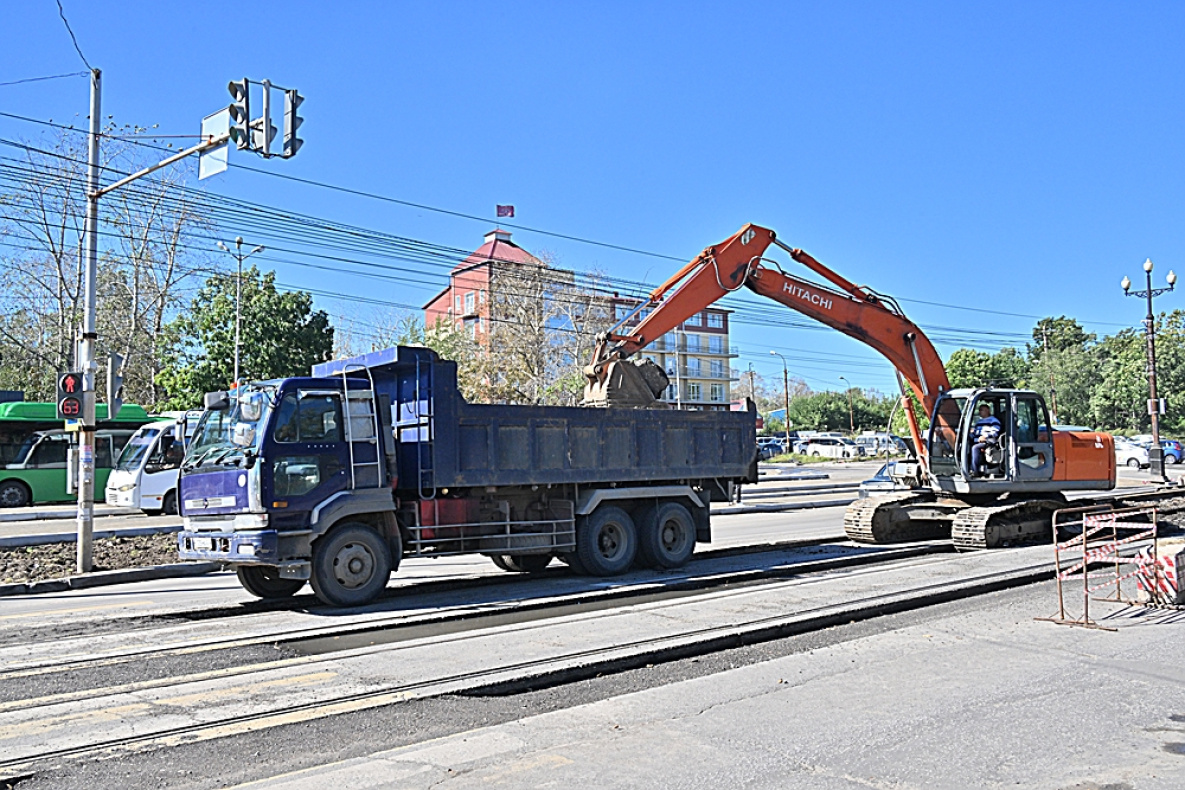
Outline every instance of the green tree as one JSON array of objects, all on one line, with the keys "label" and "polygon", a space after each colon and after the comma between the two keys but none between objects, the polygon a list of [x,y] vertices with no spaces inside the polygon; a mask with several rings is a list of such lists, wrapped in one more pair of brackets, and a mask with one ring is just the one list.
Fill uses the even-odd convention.
[{"label": "green tree", "polygon": [[1100,382],[1100,369],[1105,353],[1096,340],[1096,335],[1086,332],[1075,319],[1062,317],[1040,319],[1033,331],[1033,341],[1028,347],[1031,374],[1029,386],[1043,396],[1060,424],[1088,424],[1097,421],[1093,401]]},{"label": "green tree", "polygon": [[[310,374],[310,367],[331,357],[333,346],[333,330],[324,311],[312,311],[312,296],[306,292],[281,292],[276,289],[274,272],[260,273],[256,267],[243,271],[241,295],[240,379],[248,381]],[[232,274],[219,274],[208,279],[185,312],[166,326],[161,348],[162,366],[156,382],[166,394],[160,406],[166,409],[192,408],[200,405],[203,393],[228,388],[233,378],[235,328],[236,277]]]},{"label": "green tree", "polygon": [[994,354],[964,348],[957,350],[950,355],[946,365],[947,372],[952,388],[969,388],[993,385],[998,386],[1024,386],[1029,376],[1029,364],[1022,354],[1015,348],[1005,348]]},{"label": "green tree", "polygon": [[790,404],[790,418],[793,428],[798,429],[848,431],[853,421],[857,432],[867,429],[885,429],[893,399],[868,394],[863,391],[852,388],[849,414],[849,392],[824,392],[792,397]]}]

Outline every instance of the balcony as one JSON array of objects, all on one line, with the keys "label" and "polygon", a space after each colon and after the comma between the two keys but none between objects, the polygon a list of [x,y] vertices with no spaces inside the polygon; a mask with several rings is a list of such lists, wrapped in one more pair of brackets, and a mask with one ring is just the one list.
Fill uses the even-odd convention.
[{"label": "balcony", "polygon": [[735,370],[727,368],[716,370],[709,367],[698,367],[679,366],[676,370],[675,366],[667,366],[666,372],[669,379],[673,382],[677,379],[689,380],[738,381]]},{"label": "balcony", "polygon": [[701,342],[699,337],[680,336],[678,343],[666,336],[650,344],[646,349],[656,352],[677,353],[690,353],[716,356],[739,357],[739,347],[734,345],[730,346],[722,344],[713,348],[708,342]]}]

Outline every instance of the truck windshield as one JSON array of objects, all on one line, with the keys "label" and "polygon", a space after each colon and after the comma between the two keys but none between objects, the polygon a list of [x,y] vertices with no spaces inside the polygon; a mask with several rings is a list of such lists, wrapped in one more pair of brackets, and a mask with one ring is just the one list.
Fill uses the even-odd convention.
[{"label": "truck windshield", "polygon": [[274,387],[261,388],[248,388],[224,411],[209,410],[204,412],[185,455],[183,467],[189,469],[205,464],[226,464],[239,465],[243,460],[247,451],[255,451],[260,441],[272,407]]},{"label": "truck windshield", "polygon": [[142,428],[133,435],[123,450],[115,468],[126,471],[135,471],[140,468],[146,455],[153,445],[156,438],[160,434],[160,429],[148,428]]}]

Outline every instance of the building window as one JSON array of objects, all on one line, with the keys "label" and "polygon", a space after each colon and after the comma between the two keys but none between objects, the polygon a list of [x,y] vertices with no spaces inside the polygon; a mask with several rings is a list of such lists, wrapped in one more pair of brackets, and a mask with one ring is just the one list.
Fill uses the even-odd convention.
[{"label": "building window", "polygon": [[686,338],[685,351],[693,353],[697,353],[701,350],[699,337],[696,335],[687,335]]},{"label": "building window", "polygon": [[710,363],[710,372],[712,377],[717,378],[724,376],[724,370],[723,363],[718,360],[712,360]]},{"label": "building window", "polygon": [[698,401],[701,397],[701,385],[696,382],[689,382],[687,385],[687,399],[691,401]]},{"label": "building window", "polygon": [[707,313],[707,327],[721,329],[724,327],[724,315],[721,313]]},{"label": "building window", "polygon": [[464,298],[465,304],[465,314],[471,314],[475,312],[476,294],[471,291],[466,293]]},{"label": "building window", "polygon": [[675,384],[670,384],[666,391],[666,399],[671,401],[675,401],[678,399],[678,395],[677,388]]},{"label": "building window", "polygon": [[701,361],[697,358],[688,358],[686,367],[688,376],[699,376],[701,373]]},{"label": "building window", "polygon": [[616,320],[623,320],[630,314],[630,307],[627,305],[620,304],[616,306],[615,311]]},{"label": "building window", "polygon": [[461,311],[462,302],[462,298],[459,293],[454,296],[455,311],[459,314]]},{"label": "building window", "polygon": [[484,305],[487,301],[487,292],[484,288],[478,293],[480,294],[479,299],[480,304]]},{"label": "building window", "polygon": [[710,400],[714,402],[720,402],[724,400],[724,385],[716,383],[710,385]]},{"label": "building window", "polygon": [[714,335],[708,338],[709,353],[718,354],[723,353],[723,338],[718,335]]}]

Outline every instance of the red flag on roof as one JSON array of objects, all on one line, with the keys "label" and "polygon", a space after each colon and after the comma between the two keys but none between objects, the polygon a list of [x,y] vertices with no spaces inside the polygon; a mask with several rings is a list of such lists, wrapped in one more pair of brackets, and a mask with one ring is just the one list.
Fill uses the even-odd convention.
[{"label": "red flag on roof", "polygon": [[515,215],[515,207],[512,205],[496,205],[496,215],[498,218],[507,217],[513,218]]}]

